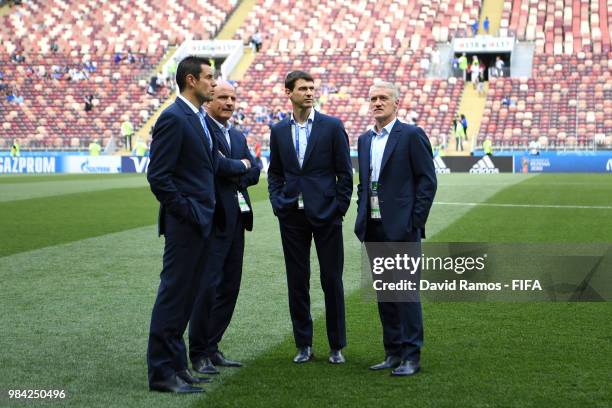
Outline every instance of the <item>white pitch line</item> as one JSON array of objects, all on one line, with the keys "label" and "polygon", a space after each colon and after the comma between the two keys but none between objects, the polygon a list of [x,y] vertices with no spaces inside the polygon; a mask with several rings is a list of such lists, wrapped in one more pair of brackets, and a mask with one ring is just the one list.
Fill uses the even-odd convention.
[{"label": "white pitch line", "polygon": [[433,204],[442,205],[469,206],[479,206],[502,207],[507,207],[530,208],[549,208],[572,209],[612,209],[612,206],[598,206],[576,205],[555,205],[533,204],[515,204],[493,203],[486,203],[464,202],[437,202],[437,201]]}]

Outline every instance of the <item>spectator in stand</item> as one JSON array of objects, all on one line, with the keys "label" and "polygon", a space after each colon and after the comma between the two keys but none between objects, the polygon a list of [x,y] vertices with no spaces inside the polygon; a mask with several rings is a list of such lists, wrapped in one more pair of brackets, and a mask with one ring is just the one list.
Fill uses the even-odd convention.
[{"label": "spectator in stand", "polygon": [[89,145],[88,148],[90,157],[91,156],[99,156],[100,154],[101,149],[102,149],[100,144],[99,144],[97,140],[93,140]]},{"label": "spectator in stand", "polygon": [[498,56],[496,57],[495,66],[496,76],[500,77],[504,77],[504,72],[505,62],[500,58],[502,57]]},{"label": "spectator in stand", "polygon": [[479,96],[484,96],[486,95],[484,85],[484,71],[481,65],[481,71],[480,71],[478,80],[477,89]]},{"label": "spectator in stand", "polygon": [[170,81],[170,87],[173,91],[174,90],[176,85],[175,76],[176,78],[177,63],[176,59],[172,58],[170,62],[168,63],[167,70],[168,77]]},{"label": "spectator in stand", "polygon": [[89,94],[84,97],[85,104],[84,106],[84,110],[87,112],[89,112],[93,110],[93,101],[94,97],[93,94]]},{"label": "spectator in stand", "polygon": [[147,145],[142,139],[138,138],[136,142],[134,150],[132,153],[133,154],[139,157],[143,157],[145,156],[148,149]]},{"label": "spectator in stand", "polygon": [[10,57],[11,61],[17,63],[21,63],[25,62],[26,58],[21,54],[17,52],[13,52]]},{"label": "spectator in stand", "polygon": [[133,136],[134,132],[133,125],[130,120],[129,116],[127,116],[123,123],[121,125],[121,131],[125,145],[125,149],[128,151],[132,151],[132,144],[131,140]]},{"label": "spectator in stand", "polygon": [[492,143],[491,138],[487,136],[484,142],[483,143],[483,150],[485,155],[492,156],[493,154]]},{"label": "spectator in stand", "polygon": [[127,59],[128,63],[132,64],[136,62],[136,59],[133,53],[129,49]]},{"label": "spectator in stand", "polygon": [[412,110],[410,110],[407,114],[405,119],[408,124],[412,125],[416,125],[417,123],[418,118],[418,114],[416,111]]},{"label": "spectator in stand", "polygon": [[115,64],[119,64],[122,60],[123,59],[122,56],[121,52],[116,52],[114,56],[114,62]]},{"label": "spectator in stand", "polygon": [[285,112],[281,111],[283,110],[279,108],[277,108],[276,115],[275,114],[277,121],[282,121],[287,116]]},{"label": "spectator in stand", "polygon": [[434,76],[439,76],[440,74],[440,54],[438,49],[434,49],[431,53],[431,71]]},{"label": "spectator in stand", "polygon": [[255,52],[259,52],[261,48],[262,44],[262,38],[260,33],[256,31],[251,37],[250,43],[253,48]]},{"label": "spectator in stand", "polygon": [[19,140],[17,139],[15,139],[10,149],[10,156],[14,158],[15,157],[20,157],[20,147]]},{"label": "spectator in stand", "polygon": [[52,44],[51,42],[50,49],[53,53],[57,53],[59,51],[59,47],[57,43],[55,42],[53,42]]},{"label": "spectator in stand", "polygon": [[471,77],[471,81],[475,89],[477,88],[478,78],[478,77],[480,73],[480,69],[478,57],[474,54],[472,61],[470,69]]},{"label": "spectator in stand", "polygon": [[455,76],[455,77],[459,76],[459,59],[456,57],[458,56],[453,56],[451,63],[452,70],[453,72],[453,76]]},{"label": "spectator in stand", "polygon": [[153,75],[150,79],[149,84],[147,88],[147,93],[150,95],[155,95],[155,94],[157,91],[158,78],[157,75]]},{"label": "spectator in stand", "polygon": [[484,21],[483,23],[483,27],[486,34],[489,34],[490,26],[490,22],[488,16],[486,16]]},{"label": "spectator in stand", "polygon": [[529,144],[530,155],[532,155],[539,156],[540,152],[539,151],[541,146],[540,145],[539,141],[537,139],[532,141]]},{"label": "spectator in stand", "polygon": [[460,120],[458,117],[453,120],[452,128],[453,128],[456,144],[456,151],[463,151],[463,140],[465,137],[465,132]]},{"label": "spectator in stand", "polygon": [[464,129],[465,135],[467,135],[467,133],[468,123],[466,118],[464,114],[461,114],[460,116],[460,120],[462,125]]},{"label": "spectator in stand", "polygon": [[465,53],[464,52],[458,60],[459,66],[459,68],[462,72],[463,80],[466,81],[467,77],[468,61]]},{"label": "spectator in stand", "polygon": [[266,109],[264,106],[256,105],[253,108],[254,116],[255,114],[255,119],[256,123],[261,123],[265,121],[266,113]]},{"label": "spectator in stand", "polygon": [[478,32],[479,24],[478,18],[477,20],[476,18],[474,22],[471,26],[473,32],[473,36],[476,36]]}]

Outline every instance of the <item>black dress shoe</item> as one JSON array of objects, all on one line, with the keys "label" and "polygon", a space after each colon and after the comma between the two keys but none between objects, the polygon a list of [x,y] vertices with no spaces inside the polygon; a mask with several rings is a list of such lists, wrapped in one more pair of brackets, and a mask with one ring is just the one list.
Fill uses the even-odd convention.
[{"label": "black dress shoe", "polygon": [[202,358],[193,363],[193,367],[194,371],[200,374],[208,374],[210,375],[219,374],[219,370],[216,368],[209,358]]},{"label": "black dress shoe", "polygon": [[216,366],[229,367],[242,367],[242,363],[241,363],[237,361],[233,361],[226,358],[225,357],[222,352],[218,351],[214,353],[213,353],[210,358],[211,362]]},{"label": "black dress shoe", "polygon": [[399,366],[391,372],[391,376],[410,376],[416,374],[420,369],[420,363],[406,360],[401,362]]},{"label": "black dress shoe", "polygon": [[200,393],[204,392],[204,389],[190,385],[176,375],[171,378],[167,380],[153,383],[149,385],[151,391],[167,392],[174,393]]},{"label": "black dress shoe", "polygon": [[189,384],[200,384],[212,382],[210,378],[194,376],[190,370],[186,369],[177,373],[177,376],[184,381]]},{"label": "black dress shoe", "polygon": [[296,363],[300,364],[301,363],[305,363],[312,360],[314,356],[312,349],[310,346],[305,346],[307,347],[302,347],[298,349],[298,354],[294,357],[293,362]]},{"label": "black dress shoe", "polygon": [[340,349],[336,350],[332,350],[330,351],[329,362],[332,364],[342,364],[346,362],[346,361]]},{"label": "black dress shoe", "polygon": [[397,356],[387,356],[383,362],[372,366],[368,369],[375,371],[387,369],[394,368],[400,365],[401,362],[401,358]]}]

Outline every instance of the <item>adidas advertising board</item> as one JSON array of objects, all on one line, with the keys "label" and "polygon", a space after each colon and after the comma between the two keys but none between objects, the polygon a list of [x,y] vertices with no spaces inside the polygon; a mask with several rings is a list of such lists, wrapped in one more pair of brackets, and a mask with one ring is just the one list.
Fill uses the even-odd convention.
[{"label": "adidas advertising board", "polygon": [[[463,173],[484,174],[510,173],[514,172],[514,161],[513,157],[506,156],[502,157],[476,156],[445,156],[443,157],[437,156],[433,158],[436,174]],[[354,166],[357,164],[355,159]]]},{"label": "adidas advertising board", "polygon": [[489,156],[485,155],[476,162],[469,171],[470,173],[475,174],[495,174],[499,173],[499,169],[495,167],[492,160]]}]

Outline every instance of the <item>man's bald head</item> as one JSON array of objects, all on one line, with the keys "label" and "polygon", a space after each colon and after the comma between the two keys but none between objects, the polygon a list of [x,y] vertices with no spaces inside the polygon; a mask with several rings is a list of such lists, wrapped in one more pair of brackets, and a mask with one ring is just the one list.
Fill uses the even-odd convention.
[{"label": "man's bald head", "polygon": [[235,87],[230,82],[223,80],[218,80],[215,89],[213,99],[212,101],[207,103],[206,108],[207,112],[217,121],[226,126],[229,119],[231,118],[235,108],[236,100]]}]

